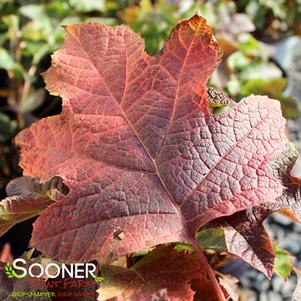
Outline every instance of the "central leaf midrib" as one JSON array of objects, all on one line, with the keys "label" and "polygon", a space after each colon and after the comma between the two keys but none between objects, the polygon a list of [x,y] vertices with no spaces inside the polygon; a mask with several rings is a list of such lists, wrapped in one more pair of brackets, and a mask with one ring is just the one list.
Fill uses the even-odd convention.
[{"label": "central leaf midrib", "polygon": [[[162,186],[169,196],[172,202],[171,202],[174,207],[179,214],[183,222],[183,225],[186,229],[187,233],[195,235],[190,232],[188,228],[185,220],[180,208],[170,192],[167,188],[161,176],[156,163],[156,158],[152,157],[147,148],[141,139],[138,133],[132,125],[127,116],[125,111],[123,110],[118,101],[111,91],[101,72],[98,69],[93,62],[88,52],[84,48],[81,43],[79,39],[70,32],[69,33],[79,45],[87,57],[93,67],[99,76],[111,98],[118,106],[128,124],[148,155],[148,156],[153,163],[155,170],[157,175],[160,180]],[[161,144],[159,148],[163,145],[166,138],[171,125],[174,114],[176,102],[178,95],[180,80],[182,78],[182,74],[188,55],[189,57],[190,50],[194,42],[197,33],[199,29],[201,24],[199,24],[191,41],[187,49],[186,55],[180,70],[179,79],[177,82],[177,88],[175,93],[175,97],[173,102],[172,115],[171,113],[169,124],[166,130],[165,135]],[[124,91],[123,95],[126,93]],[[127,57],[124,58],[127,60]],[[126,85],[125,88],[126,90]]]}]

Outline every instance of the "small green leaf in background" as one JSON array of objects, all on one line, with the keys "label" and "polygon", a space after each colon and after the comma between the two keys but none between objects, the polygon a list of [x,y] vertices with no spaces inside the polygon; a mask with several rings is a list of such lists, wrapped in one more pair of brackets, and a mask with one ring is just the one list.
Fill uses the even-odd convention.
[{"label": "small green leaf in background", "polygon": [[227,62],[229,68],[230,68],[233,70],[240,70],[245,68],[250,65],[251,61],[251,59],[247,57],[240,51],[237,51],[230,55]]},{"label": "small green leaf in background", "polygon": [[270,80],[279,78],[283,75],[281,71],[274,63],[261,61],[260,62],[254,61],[241,71],[240,76],[241,81],[251,80],[258,79],[265,79]]},{"label": "small green leaf in background", "polygon": [[3,113],[0,113],[0,142],[4,142],[7,141],[13,137],[17,129],[17,121],[15,120],[10,119],[10,117]]},{"label": "small green leaf in background", "polygon": [[240,44],[239,45],[239,49],[246,54],[251,55],[260,55],[260,51],[262,51],[262,47],[261,49],[259,43],[251,34],[247,33],[243,33],[239,35],[238,40]]},{"label": "small green leaf in background", "polygon": [[22,78],[23,76],[23,67],[19,64],[15,62],[11,56],[8,51],[3,48],[0,48],[0,69],[6,69],[7,71],[11,71],[15,78]]},{"label": "small green leaf in background", "polygon": [[6,69],[8,70],[12,70],[14,68],[15,64],[14,60],[13,59],[10,55],[8,51],[3,48],[0,48],[0,68]]},{"label": "small green leaf in background", "polygon": [[179,251],[193,251],[193,249],[192,245],[184,243],[179,243],[175,245],[174,250]]},{"label": "small green leaf in background", "polygon": [[75,9],[80,12],[86,12],[99,11],[103,11],[105,8],[105,1],[103,0],[68,0],[70,1],[70,5]]},{"label": "small green leaf in background", "polygon": [[203,250],[212,250],[218,252],[227,251],[227,245],[225,239],[224,229],[220,227],[218,228],[213,228],[205,229],[197,233],[196,238],[200,245]]},{"label": "small green leaf in background", "polygon": [[33,90],[35,89],[30,89],[28,94],[26,96],[22,101],[22,105],[21,109],[22,113],[24,113],[31,112],[39,107],[43,102],[44,101],[45,93],[44,89],[39,89]]},{"label": "small green leaf in background", "polygon": [[229,94],[232,96],[239,94],[239,92],[241,88],[241,84],[239,80],[235,74],[232,74],[230,77],[230,78],[226,85],[226,88]]},{"label": "small green leaf in background", "polygon": [[[225,240],[225,236],[224,229],[221,227],[216,227],[214,228],[204,229],[197,233],[196,238],[200,245],[202,249],[202,250],[206,251],[209,250],[217,252],[227,252],[228,250],[227,245]],[[178,243],[174,248],[175,250],[180,251],[193,251],[193,247],[189,244],[183,243]]]},{"label": "small green leaf in background", "polygon": [[293,268],[293,264],[294,258],[288,251],[279,248],[277,243],[273,243],[273,247],[275,252],[275,258],[274,269],[273,271],[280,277],[286,279],[289,277]]}]

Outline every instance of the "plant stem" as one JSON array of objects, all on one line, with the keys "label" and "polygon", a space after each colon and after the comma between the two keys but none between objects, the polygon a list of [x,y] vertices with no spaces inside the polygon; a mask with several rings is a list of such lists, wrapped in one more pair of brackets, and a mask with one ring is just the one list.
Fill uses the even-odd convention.
[{"label": "plant stem", "polygon": [[[12,24],[11,28],[9,32],[10,38],[10,50],[12,54],[13,52],[14,57],[14,61],[19,64],[21,64],[21,57],[22,57],[20,45],[21,41],[21,35],[19,27],[19,21],[15,15],[12,20],[13,26]],[[22,105],[22,98],[20,88],[21,81],[15,76],[14,72],[8,72],[9,78],[10,78],[13,92],[12,91],[14,105],[17,109],[17,115],[18,125],[19,129],[22,129],[24,125],[24,117],[22,113],[20,112],[20,108]]]},{"label": "plant stem", "polygon": [[194,243],[194,247],[196,254],[201,262],[203,267],[204,267],[204,271],[206,274],[208,280],[209,280],[212,287],[210,287],[211,291],[213,288],[214,293],[215,293],[214,299],[211,300],[222,301],[227,301],[221,288],[216,278],[213,270],[208,262],[206,257],[205,255],[200,248],[197,243]]}]

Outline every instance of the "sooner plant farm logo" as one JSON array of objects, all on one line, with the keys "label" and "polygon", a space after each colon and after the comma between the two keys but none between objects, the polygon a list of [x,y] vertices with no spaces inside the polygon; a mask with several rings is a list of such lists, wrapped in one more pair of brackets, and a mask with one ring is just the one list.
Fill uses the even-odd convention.
[{"label": "sooner plant farm logo", "polygon": [[82,263],[60,264],[53,262],[41,262],[43,263],[32,262],[28,263],[24,258],[19,258],[11,262],[7,262],[3,267],[3,272],[7,277],[13,281],[18,281],[25,278],[27,279],[21,282],[20,291],[14,291],[10,292],[10,296],[14,298],[21,298],[21,301],[28,297],[62,297],[71,298],[76,297],[87,298],[91,298],[95,299],[97,293],[96,291],[99,286],[99,283],[103,281],[103,277],[96,277],[97,266],[92,263]]},{"label": "sooner plant farm logo", "polygon": [[19,275],[17,274],[10,263],[11,262],[7,262],[5,266],[4,265],[4,270],[8,278],[13,278],[20,279],[25,277],[26,276]]},{"label": "sooner plant farm logo", "polygon": [[49,279],[53,279],[59,277],[63,278],[86,279],[92,278],[98,283],[103,281],[102,277],[95,277],[96,265],[92,263],[72,263],[68,265],[64,264],[59,265],[59,264],[52,262],[45,265],[38,263],[33,263],[29,265],[26,264],[26,260],[22,258],[18,258],[13,261],[13,263],[7,262],[4,267],[4,271],[7,277],[11,279],[13,278],[18,279],[24,278],[29,275],[30,277],[37,278],[41,278],[46,277]]}]

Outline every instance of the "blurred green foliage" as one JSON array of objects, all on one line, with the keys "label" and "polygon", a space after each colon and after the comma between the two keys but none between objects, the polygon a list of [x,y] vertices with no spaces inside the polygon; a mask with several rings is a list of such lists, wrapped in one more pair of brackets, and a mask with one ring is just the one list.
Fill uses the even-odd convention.
[{"label": "blurred green foliage", "polygon": [[273,271],[276,274],[280,277],[284,279],[288,279],[292,271],[294,264],[293,264],[295,259],[288,251],[279,248],[278,244],[274,242],[273,246],[275,253],[275,263]]},{"label": "blurred green foliage", "polygon": [[146,51],[153,55],[161,49],[171,30],[179,20],[189,17],[198,12],[205,16],[212,27],[224,53],[223,60],[211,78],[210,84],[224,91],[237,100],[252,93],[268,95],[281,101],[285,116],[289,118],[297,118],[299,114],[295,99],[287,91],[287,78],[283,71],[274,61],[272,57],[275,50],[275,43],[288,36],[301,35],[301,0],[280,0],[272,1],[254,0],[250,1],[240,0],[236,1],[216,0],[209,1],[177,0],[34,0],[0,0],[0,151],[0,187],[2,177],[14,177],[17,172],[10,164],[12,151],[11,138],[21,129],[37,119],[58,112],[60,107],[58,99],[51,96],[44,90],[44,85],[40,74],[50,66],[50,54],[60,46],[64,39],[63,26],[71,23],[92,21],[112,25],[127,23],[145,39]]}]

